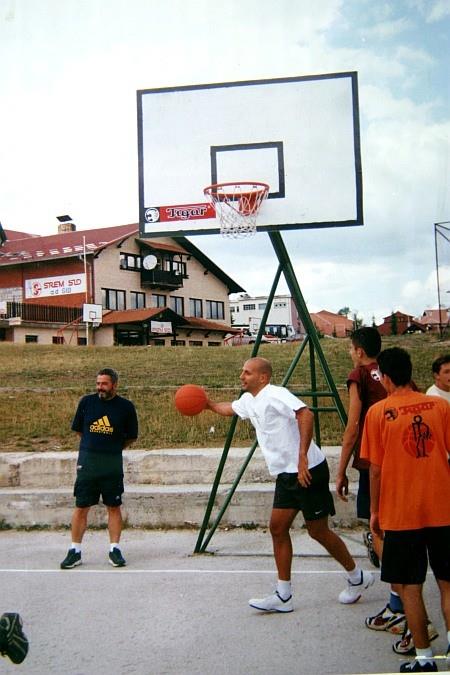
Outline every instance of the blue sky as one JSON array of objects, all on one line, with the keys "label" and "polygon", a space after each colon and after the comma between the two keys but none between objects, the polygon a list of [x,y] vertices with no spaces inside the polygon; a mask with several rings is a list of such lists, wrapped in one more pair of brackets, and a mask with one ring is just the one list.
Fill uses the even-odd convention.
[{"label": "blue sky", "polygon": [[[155,87],[279,77],[358,70],[365,211],[365,227],[340,230],[294,232],[283,235],[310,311],[350,307],[370,323],[397,309],[416,315],[437,304],[433,223],[450,220],[449,138],[450,126],[449,76],[450,0],[277,0],[247,0],[212,3],[201,0],[39,0],[0,0],[0,88],[2,95],[0,134],[0,219],[4,227],[49,235],[56,230],[56,215],[69,212],[80,229],[138,222],[136,90]],[[225,243],[217,236],[196,237],[193,241],[253,295],[269,292],[277,265],[267,234],[259,234],[252,240]],[[444,290],[450,290],[450,251],[444,277]]]}]

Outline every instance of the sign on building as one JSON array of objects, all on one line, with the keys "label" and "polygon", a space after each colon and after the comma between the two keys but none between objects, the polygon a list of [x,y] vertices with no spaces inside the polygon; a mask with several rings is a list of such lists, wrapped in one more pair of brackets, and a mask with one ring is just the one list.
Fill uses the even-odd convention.
[{"label": "sign on building", "polygon": [[85,293],[86,289],[86,274],[77,274],[49,277],[30,279],[25,280],[25,299],[33,299],[45,297],[61,296],[78,293]]}]

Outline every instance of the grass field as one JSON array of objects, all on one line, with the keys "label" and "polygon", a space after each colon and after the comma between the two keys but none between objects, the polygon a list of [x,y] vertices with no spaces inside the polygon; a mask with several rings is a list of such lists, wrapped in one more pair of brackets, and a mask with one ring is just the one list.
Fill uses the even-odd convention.
[{"label": "grass field", "polygon": [[[204,385],[215,400],[231,400],[239,395],[239,374],[242,363],[252,353],[248,346],[223,348],[73,347],[25,345],[0,343],[0,412],[2,423],[2,451],[40,451],[77,449],[77,439],[69,427],[78,401],[81,396],[94,390],[96,371],[107,366],[117,369],[120,375],[119,393],[132,400],[137,407],[140,424],[140,437],[135,448],[202,447],[222,446],[231,420],[206,412],[194,418],[184,418],[173,408],[173,396],[177,387],[188,382]],[[439,354],[450,352],[450,341],[440,342],[434,335],[385,338],[384,346],[401,345],[410,351],[414,366],[414,379],[421,390],[432,384],[431,363]],[[351,365],[348,353],[349,341],[341,339],[322,339],[321,345],[342,400],[347,406],[346,377]],[[262,345],[259,354],[271,359],[274,369],[273,383],[279,384],[299,349],[299,343],[276,345]],[[336,413],[322,413],[321,418],[322,444],[340,444],[342,426]],[[305,349],[288,387],[297,392],[310,390],[309,353]],[[248,423],[238,422],[234,445],[249,445],[253,439],[253,432]],[[317,361],[318,389],[324,382],[320,366]],[[329,399],[321,403],[329,405]]]}]

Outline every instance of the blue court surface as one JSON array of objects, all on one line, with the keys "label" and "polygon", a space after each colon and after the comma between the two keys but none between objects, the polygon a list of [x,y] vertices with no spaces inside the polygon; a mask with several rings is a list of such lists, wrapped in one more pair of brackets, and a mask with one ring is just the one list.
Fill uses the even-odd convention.
[{"label": "blue court surface", "polygon": [[[248,607],[248,598],[266,596],[276,578],[268,531],[235,529],[215,532],[207,554],[193,555],[197,534],[196,530],[168,531],[124,530],[121,547],[128,564],[126,568],[112,568],[107,561],[107,531],[88,531],[83,542],[83,566],[61,572],[59,565],[70,544],[70,531],[0,531],[0,611],[19,611],[24,620],[24,629],[30,641],[30,653],[22,665],[15,666],[7,659],[0,659],[1,672],[47,675],[224,675],[229,673],[251,675],[381,673],[398,672],[402,660],[391,649],[395,636],[366,629],[363,619],[376,613],[387,603],[388,590],[366,558],[361,531],[340,532],[359,563],[376,574],[376,582],[357,604],[341,606],[336,599],[346,582],[337,564],[302,531],[294,531],[293,583],[295,612],[288,614],[265,614]],[[435,654],[444,654],[446,638],[435,580],[428,577],[425,593],[429,614],[440,634],[433,646]],[[441,658],[437,666],[442,673],[448,664]]]}]

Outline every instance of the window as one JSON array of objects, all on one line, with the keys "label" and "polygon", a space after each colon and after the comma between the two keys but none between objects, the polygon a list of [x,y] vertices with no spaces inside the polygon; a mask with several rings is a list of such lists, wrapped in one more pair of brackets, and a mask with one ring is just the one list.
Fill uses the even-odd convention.
[{"label": "window", "polygon": [[184,298],[175,296],[170,296],[170,308],[175,312],[180,315],[184,316]]},{"label": "window", "polygon": [[64,337],[62,336],[53,336],[52,339],[52,343],[55,344],[64,344]]},{"label": "window", "polygon": [[120,253],[120,269],[126,270],[139,271],[141,268],[141,256],[127,253]]},{"label": "window", "polygon": [[38,336],[36,335],[27,334],[26,336],[25,334],[25,343],[37,343],[38,341]]},{"label": "window", "polygon": [[185,340],[171,340],[171,346],[185,346]]},{"label": "window", "polygon": [[256,309],[256,305],[254,304],[245,304],[244,303],[243,308],[244,311],[249,310],[254,310]]},{"label": "window", "polygon": [[121,290],[111,289],[102,289],[102,306],[104,309],[115,310],[122,310],[126,309],[125,295],[125,291]]},{"label": "window", "polygon": [[163,339],[157,338],[153,340],[153,345],[156,346],[165,346],[165,340]]},{"label": "window", "polygon": [[190,340],[189,342],[189,346],[203,346],[203,344],[201,340]]},{"label": "window", "polygon": [[190,298],[189,301],[190,310],[189,315],[193,317],[202,318],[203,316],[202,299]]},{"label": "window", "polygon": [[86,337],[78,337],[77,340],[77,345],[80,346],[85,346],[87,345],[87,341]]},{"label": "window", "polygon": [[166,302],[166,296],[161,294],[152,294],[151,299],[152,307],[156,307],[158,308],[165,307],[167,303]]},{"label": "window", "polygon": [[267,304],[266,302],[262,303],[259,303],[258,305],[258,309],[261,310],[265,309]]},{"label": "window", "polygon": [[208,344],[208,346],[215,347],[221,346],[221,343],[219,342],[213,341],[209,341]]},{"label": "window", "polygon": [[138,309],[145,308],[146,304],[145,303],[145,293],[141,292],[137,292],[131,291],[130,294],[130,308],[133,309]]},{"label": "window", "polygon": [[224,320],[224,303],[219,301],[206,300],[206,319],[215,319]]},{"label": "window", "polygon": [[287,306],[286,302],[275,302],[274,305],[275,308],[282,308]]}]

